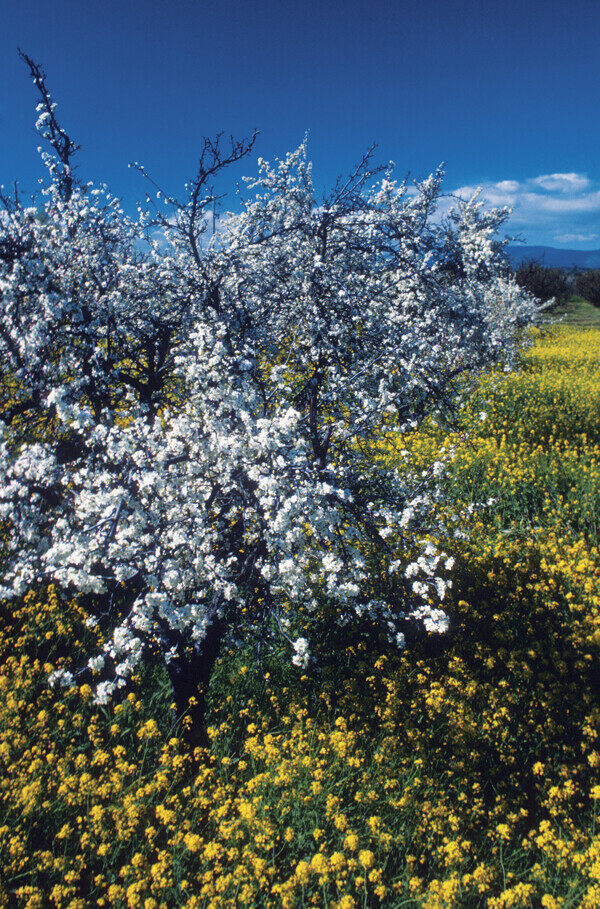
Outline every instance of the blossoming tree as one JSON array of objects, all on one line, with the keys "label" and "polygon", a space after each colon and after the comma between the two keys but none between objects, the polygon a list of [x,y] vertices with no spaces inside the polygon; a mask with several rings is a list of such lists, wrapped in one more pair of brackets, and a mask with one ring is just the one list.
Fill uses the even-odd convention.
[{"label": "blossoming tree", "polygon": [[[428,414],[449,404],[464,373],[510,357],[519,327],[534,317],[534,303],[505,272],[494,235],[507,212],[484,213],[479,202],[459,203],[444,219],[436,216],[441,189],[441,172],[413,187],[393,181],[391,170],[372,166],[372,152],[323,200],[316,200],[305,145],[273,166],[259,159],[259,175],[248,183],[249,199],[206,240],[206,223],[216,199],[211,183],[227,165],[248,155],[255,141],[206,140],[196,175],[183,202],[158,191],[158,205],[131,221],[106,189],[79,182],[71,164],[77,148],[61,127],[41,69],[23,54],[40,95],[38,128],[51,149],[43,154],[50,177],[35,207],[4,194],[0,232],[0,415],[4,427],[0,450],[0,514],[9,529],[3,557],[3,599],[49,582],[85,598],[93,622],[100,622],[107,642],[82,670],[96,675],[96,699],[102,704],[123,686],[148,649],[163,656],[180,712],[196,694],[195,728],[203,727],[205,687],[224,642],[284,642],[296,666],[309,664],[311,617],[325,598],[340,625],[362,619],[380,624],[400,647],[417,630],[444,631],[448,620],[441,606],[450,564],[424,538],[440,463],[418,479],[373,457],[373,444],[385,426],[408,433]],[[367,566],[373,552],[390,578],[394,596],[376,596]],[[63,672],[54,677],[69,685],[73,676]]]}]

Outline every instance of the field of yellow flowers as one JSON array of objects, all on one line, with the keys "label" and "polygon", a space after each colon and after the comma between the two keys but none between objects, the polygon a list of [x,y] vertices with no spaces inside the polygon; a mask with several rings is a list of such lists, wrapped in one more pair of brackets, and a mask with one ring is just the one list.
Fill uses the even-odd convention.
[{"label": "field of yellow flowers", "polygon": [[92,706],[89,685],[66,691],[50,690],[45,681],[50,668],[76,663],[92,632],[78,603],[62,601],[54,589],[30,594],[18,607],[0,606],[0,907],[225,907],[229,906],[428,907],[596,907],[600,905],[600,831],[595,831],[600,782],[600,331],[558,327],[536,340],[515,372],[489,374],[466,395],[450,422],[431,422],[411,438],[382,437],[379,455],[418,465],[440,455],[449,464],[441,546],[455,558],[450,631],[394,654],[360,628],[344,639],[323,635],[319,673],[304,674],[273,660],[258,664],[252,653],[230,653],[222,660],[212,689],[211,750],[190,753],[170,725],[168,690],[158,668],[149,664],[122,702],[105,709]]}]

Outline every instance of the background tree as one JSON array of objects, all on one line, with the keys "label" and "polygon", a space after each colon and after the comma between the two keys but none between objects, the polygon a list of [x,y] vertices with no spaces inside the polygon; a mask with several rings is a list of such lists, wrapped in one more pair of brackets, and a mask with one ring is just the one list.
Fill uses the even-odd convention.
[{"label": "background tree", "polygon": [[[13,597],[51,581],[84,598],[92,621],[100,624],[107,643],[81,670],[95,677],[96,701],[103,703],[122,687],[148,651],[163,659],[180,713],[194,695],[193,733],[202,734],[205,705],[202,694],[224,643],[284,647],[298,667],[310,662],[310,630],[321,605],[341,627],[358,620],[380,627],[398,647],[415,634],[445,630],[449,621],[441,608],[451,564],[427,541],[442,463],[416,477],[372,457],[382,430],[393,429],[399,442],[428,414],[448,407],[466,373],[510,357],[520,330],[535,314],[534,302],[506,275],[493,235],[507,213],[484,212],[479,202],[460,203],[441,224],[434,217],[441,189],[441,172],[417,185],[413,194],[392,179],[391,169],[373,165],[371,149],[322,201],[315,197],[305,145],[272,166],[259,159],[259,176],[247,182],[251,198],[204,244],[201,237],[216,197],[211,182],[226,165],[248,154],[255,140],[205,140],[198,171],[183,202],[160,193],[170,215],[149,211],[133,223],[106,190],[72,180],[61,150],[76,148],[59,126],[42,71],[25,56],[43,102],[38,126],[53,151],[45,157],[50,179],[37,208],[5,197],[0,242],[0,373],[3,383],[0,514],[10,529],[5,551],[3,597]],[[387,580],[385,586],[374,584],[369,565],[375,558]],[[53,679],[70,685],[73,676],[58,672]],[[165,239],[159,244],[151,238],[158,225]]]},{"label": "background tree", "polygon": [[542,302],[546,303],[551,300],[555,300],[557,304],[562,304],[568,299],[570,292],[568,277],[565,271],[561,268],[544,266],[539,260],[531,259],[521,263],[515,270],[515,277],[517,284]]},{"label": "background tree", "polygon": [[575,282],[576,292],[591,304],[596,307],[600,307],[600,269],[590,269],[579,273],[576,277]]}]

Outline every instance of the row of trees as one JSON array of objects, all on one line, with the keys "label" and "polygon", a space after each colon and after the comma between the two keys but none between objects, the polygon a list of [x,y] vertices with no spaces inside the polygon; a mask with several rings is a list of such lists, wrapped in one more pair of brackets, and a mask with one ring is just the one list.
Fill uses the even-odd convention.
[{"label": "row of trees", "polygon": [[515,270],[515,277],[518,284],[524,289],[543,302],[554,300],[558,304],[564,304],[571,295],[575,294],[580,296],[596,307],[600,306],[600,269],[590,269],[578,272],[570,271],[561,268],[544,266],[539,260],[531,259],[520,264]]},{"label": "row of trees", "polygon": [[590,269],[577,275],[575,279],[575,292],[594,306],[600,307],[600,269]]},{"label": "row of trees", "polygon": [[[511,357],[521,327],[535,317],[536,303],[512,278],[494,236],[506,214],[461,201],[443,221],[435,216],[443,179],[440,171],[413,187],[394,181],[391,168],[374,165],[372,150],[323,199],[316,198],[305,145],[273,165],[259,159],[259,175],[247,181],[248,200],[206,241],[206,222],[217,201],[217,180],[229,165],[250,155],[257,138],[204,140],[197,171],[180,200],[157,189],[158,201],[134,222],[107,189],[79,180],[72,164],[78,147],[60,124],[42,69],[23,53],[39,96],[37,127],[46,143],[47,183],[34,205],[25,205],[18,192],[0,197],[0,516],[8,530],[2,554],[2,597],[8,600],[51,581],[82,600],[107,641],[80,671],[91,676],[100,704],[114,696],[149,651],[164,661],[180,712],[198,697],[192,720],[201,735],[205,709],[201,694],[224,643],[280,647],[298,667],[310,667],[310,623],[323,603],[340,626],[360,620],[380,626],[398,647],[418,633],[444,631],[449,621],[441,606],[451,565],[427,540],[442,464],[417,477],[373,460],[371,448],[384,425],[408,434],[430,413],[449,407],[465,374]],[[385,594],[373,585],[369,564],[375,558],[387,578]],[[52,681],[71,685],[71,673],[57,672]]]}]

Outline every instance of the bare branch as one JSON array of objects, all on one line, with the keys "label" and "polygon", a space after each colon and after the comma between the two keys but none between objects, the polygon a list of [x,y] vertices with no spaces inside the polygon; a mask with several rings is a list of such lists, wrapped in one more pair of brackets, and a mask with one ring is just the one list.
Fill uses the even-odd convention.
[{"label": "bare branch", "polygon": [[41,116],[38,120],[38,128],[42,136],[49,142],[62,166],[59,173],[60,179],[60,190],[62,198],[67,201],[71,196],[75,182],[71,161],[73,157],[80,148],[70,137],[60,125],[55,114],[56,105],[51,96],[46,85],[46,74],[40,65],[19,48],[18,53],[22,60],[27,64],[32,78],[41,98],[38,110],[41,106]]}]

